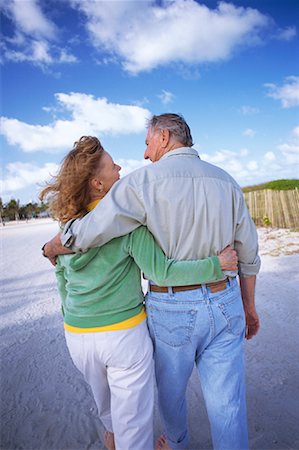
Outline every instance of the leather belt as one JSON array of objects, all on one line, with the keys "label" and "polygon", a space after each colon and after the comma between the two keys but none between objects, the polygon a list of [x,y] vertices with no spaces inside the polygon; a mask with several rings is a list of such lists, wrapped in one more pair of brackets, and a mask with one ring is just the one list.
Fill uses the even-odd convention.
[{"label": "leather belt", "polygon": [[[225,280],[220,280],[222,281],[217,282],[202,284],[191,285],[183,286],[177,286],[171,287],[172,292],[179,292],[198,289],[203,287],[204,286],[208,287],[212,293],[214,293],[219,292],[223,290],[227,287],[226,283],[228,279],[227,277]],[[155,285],[149,285],[149,291],[156,292],[164,293],[168,293],[168,287],[164,287]]]}]

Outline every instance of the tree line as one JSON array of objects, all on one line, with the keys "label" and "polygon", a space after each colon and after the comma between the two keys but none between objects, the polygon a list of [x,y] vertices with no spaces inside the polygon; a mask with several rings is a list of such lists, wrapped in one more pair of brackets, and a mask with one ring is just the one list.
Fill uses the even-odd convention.
[{"label": "tree line", "polygon": [[32,218],[45,217],[49,216],[48,211],[47,213],[48,205],[42,202],[41,203],[31,202],[25,205],[21,205],[19,200],[12,198],[8,203],[4,203],[0,197],[0,222],[5,223],[6,221],[23,220],[28,220]]}]

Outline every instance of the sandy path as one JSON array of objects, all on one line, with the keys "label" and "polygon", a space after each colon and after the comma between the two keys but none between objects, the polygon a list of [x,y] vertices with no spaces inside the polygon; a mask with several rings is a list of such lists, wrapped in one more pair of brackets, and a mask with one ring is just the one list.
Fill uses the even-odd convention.
[{"label": "sandy path", "polygon": [[[2,392],[1,413],[1,449],[48,450],[102,449],[99,437],[101,429],[89,389],[73,366],[66,349],[63,333],[59,302],[52,268],[40,253],[40,248],[45,241],[56,232],[57,225],[49,220],[0,228],[2,250],[0,271],[1,275],[1,388]],[[298,408],[299,390],[298,369],[299,353],[298,348],[299,252],[299,234],[279,230],[271,231],[259,230],[263,265],[258,281],[257,296],[257,305],[261,316],[262,328],[258,337],[246,344],[249,422],[251,449],[299,449],[299,413]],[[191,448],[195,450],[211,448],[207,419],[203,404],[196,373],[194,371],[188,391],[190,410]],[[159,433],[162,427],[156,414],[155,431]]]}]

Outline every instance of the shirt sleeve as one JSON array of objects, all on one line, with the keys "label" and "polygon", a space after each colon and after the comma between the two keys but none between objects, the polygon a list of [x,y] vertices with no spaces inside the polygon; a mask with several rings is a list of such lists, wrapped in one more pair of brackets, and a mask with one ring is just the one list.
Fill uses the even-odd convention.
[{"label": "shirt sleeve", "polygon": [[260,271],[261,261],[258,252],[258,237],[255,225],[251,217],[245,202],[244,196],[241,192],[240,195],[238,213],[238,218],[236,226],[235,238],[234,243],[234,247],[238,255],[238,261],[239,275],[245,277],[256,275]]},{"label": "shirt sleeve", "polygon": [[218,256],[209,257],[201,260],[177,261],[166,256],[156,242],[154,238],[146,227],[140,227],[130,234],[129,249],[129,253],[134,259],[136,263],[144,273],[147,278],[153,280],[157,285],[164,286],[176,286],[196,284],[223,279],[225,276],[221,269]]},{"label": "shirt sleeve", "polygon": [[119,180],[93,210],[80,219],[69,221],[65,226],[62,234],[61,241],[64,246],[71,249],[76,252],[83,252],[90,248],[102,246],[114,238],[128,234],[140,225],[145,225],[146,221],[146,216],[145,209],[137,188],[132,177],[125,177]]},{"label": "shirt sleeve", "polygon": [[59,257],[57,263],[55,267],[55,272],[57,283],[58,290],[61,300],[61,307],[62,313],[64,316],[64,307],[67,295],[66,284],[66,280],[64,274],[64,267],[60,264],[59,259]]}]

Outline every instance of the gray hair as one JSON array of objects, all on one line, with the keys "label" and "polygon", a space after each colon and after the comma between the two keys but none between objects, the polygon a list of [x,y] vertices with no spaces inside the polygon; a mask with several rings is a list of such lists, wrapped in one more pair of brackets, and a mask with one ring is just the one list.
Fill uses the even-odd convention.
[{"label": "gray hair", "polygon": [[194,145],[190,129],[188,125],[182,115],[169,113],[159,115],[155,115],[150,118],[147,123],[147,128],[154,130],[160,130],[167,129],[170,133],[170,135],[174,137],[182,144],[187,147],[191,147]]}]

